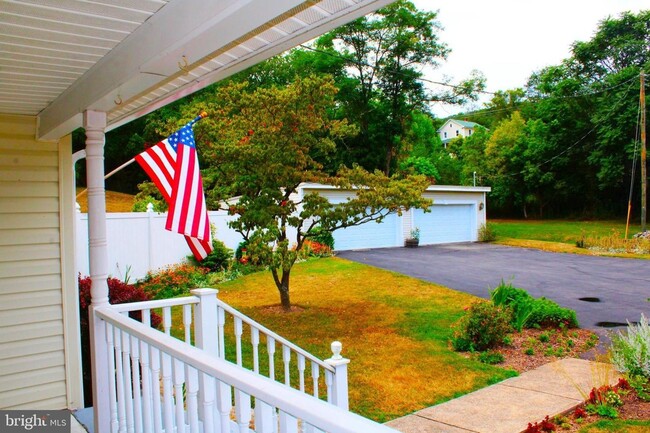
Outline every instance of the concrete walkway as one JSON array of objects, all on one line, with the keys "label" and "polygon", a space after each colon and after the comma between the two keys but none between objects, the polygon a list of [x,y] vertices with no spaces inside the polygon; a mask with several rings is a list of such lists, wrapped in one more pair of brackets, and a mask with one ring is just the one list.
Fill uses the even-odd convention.
[{"label": "concrete walkway", "polygon": [[566,358],[540,367],[515,377],[447,402],[421,410],[410,415],[390,421],[386,425],[405,433],[519,433],[526,429],[528,423],[542,420],[547,415],[552,417],[572,410],[586,399],[591,389],[608,383],[615,384],[619,377],[610,365],[581,359]]}]

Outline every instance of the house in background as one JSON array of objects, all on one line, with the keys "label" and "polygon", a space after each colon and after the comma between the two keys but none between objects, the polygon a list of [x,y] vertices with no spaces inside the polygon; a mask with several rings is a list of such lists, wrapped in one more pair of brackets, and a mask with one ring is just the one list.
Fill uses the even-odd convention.
[{"label": "house in background", "polygon": [[446,148],[448,143],[456,137],[468,137],[473,134],[477,126],[482,126],[477,123],[473,122],[455,119],[449,119],[437,131],[444,146]]},{"label": "house in background", "polygon": [[[139,305],[145,325],[129,318],[123,308],[108,304],[108,273],[103,156],[105,133],[266,59],[386,5],[391,0],[222,0],[218,1],[176,0],[28,2],[0,0],[0,239],[0,409],[74,409],[82,407],[78,297],[74,267],[74,222],[73,159],[70,134],[79,127],[85,127],[89,217],[89,258],[92,283],[91,327],[95,432],[138,431],[228,431],[231,426],[231,408],[242,432],[250,424],[251,396],[255,397],[255,425],[258,432],[272,432],[279,422],[282,431],[296,431],[297,419],[322,431],[339,432],[347,431],[388,432],[393,430],[347,412],[347,391],[339,374],[345,363],[336,350],[329,365],[301,352],[290,357],[304,367],[306,357],[312,372],[324,371],[331,405],[224,360],[222,318],[229,307],[219,304],[213,293],[198,292],[183,303]],[[187,337],[185,343],[146,325],[151,307],[164,310],[180,306]],[[196,346],[188,344],[191,324]],[[294,349],[282,342],[282,355]],[[262,331],[247,322],[254,336]],[[268,347],[277,340],[267,336]]]}]

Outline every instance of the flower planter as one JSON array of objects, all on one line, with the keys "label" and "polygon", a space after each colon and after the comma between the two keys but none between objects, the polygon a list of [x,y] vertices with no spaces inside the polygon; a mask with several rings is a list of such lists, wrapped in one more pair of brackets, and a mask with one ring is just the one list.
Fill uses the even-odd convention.
[{"label": "flower planter", "polygon": [[405,242],[405,247],[410,248],[415,248],[419,246],[419,240],[417,239],[406,239]]}]

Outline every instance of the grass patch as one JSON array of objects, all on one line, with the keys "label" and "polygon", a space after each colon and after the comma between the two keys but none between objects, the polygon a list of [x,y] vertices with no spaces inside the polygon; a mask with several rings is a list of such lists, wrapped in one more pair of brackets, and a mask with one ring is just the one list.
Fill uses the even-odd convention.
[{"label": "grass patch", "polygon": [[[490,220],[490,224],[496,232],[498,241],[507,238],[520,239],[564,243],[573,245],[583,237],[601,237],[610,236],[615,231],[624,236],[625,232],[625,222],[609,220],[595,221],[542,220]],[[629,236],[640,231],[640,225],[631,225],[629,229]]]},{"label": "grass patch", "polygon": [[580,433],[647,433],[650,429],[650,420],[600,420],[588,426],[586,426],[579,430]]},{"label": "grass patch", "polygon": [[452,325],[463,313],[463,308],[476,299],[472,296],[405,276],[337,258],[327,258],[297,264],[292,272],[291,294],[293,303],[302,308],[290,313],[279,313],[271,307],[278,304],[278,294],[269,272],[258,273],[219,285],[219,298],[322,359],[330,357],[329,343],[337,339],[344,344],[343,354],[352,360],[349,369],[350,406],[353,411],[381,422],[386,421],[469,392],[512,376],[517,373],[466,358],[452,351],[448,344]]},{"label": "grass patch", "polygon": [[[131,212],[135,196],[133,195],[118,192],[106,191],[106,212]],[[76,188],[77,200],[81,208],[81,212],[85,213],[88,211],[87,202],[87,191],[82,187]],[[79,194],[83,192],[80,196]]]},{"label": "grass patch", "polygon": [[[650,254],[641,254],[620,252],[602,251],[576,247],[576,242],[585,239],[610,239],[614,236],[623,237],[625,232],[625,223],[620,221],[578,221],[556,220],[491,220],[490,224],[497,236],[496,243],[510,246],[539,249],[544,251],[614,257],[650,259]],[[630,225],[628,237],[640,231],[640,225]]]}]

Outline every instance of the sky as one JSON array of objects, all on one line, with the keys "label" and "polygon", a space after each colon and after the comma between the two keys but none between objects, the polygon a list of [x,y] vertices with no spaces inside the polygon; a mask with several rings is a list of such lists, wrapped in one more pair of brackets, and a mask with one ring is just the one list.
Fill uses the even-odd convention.
[{"label": "sky", "polygon": [[[444,29],[439,34],[440,40],[453,50],[439,69],[425,71],[425,78],[441,82],[446,77],[452,77],[452,84],[468,77],[473,69],[481,71],[487,79],[487,91],[506,90],[524,86],[531,73],[546,66],[557,65],[564,59],[570,57],[571,44],[575,41],[587,41],[593,36],[599,22],[608,16],[617,17],[624,11],[637,12],[650,9],[650,0],[645,0],[483,0],[411,0],[420,10],[439,11],[438,20]],[[430,108],[439,117],[447,117],[465,109],[480,108],[490,98],[485,94],[478,103],[464,107],[435,104]]]}]

